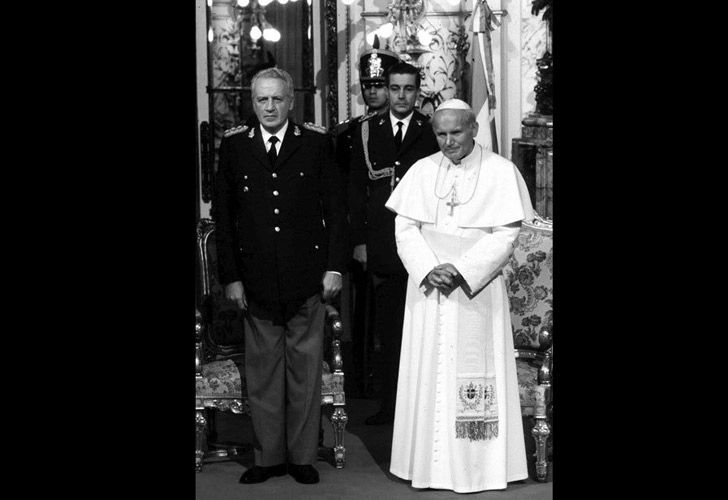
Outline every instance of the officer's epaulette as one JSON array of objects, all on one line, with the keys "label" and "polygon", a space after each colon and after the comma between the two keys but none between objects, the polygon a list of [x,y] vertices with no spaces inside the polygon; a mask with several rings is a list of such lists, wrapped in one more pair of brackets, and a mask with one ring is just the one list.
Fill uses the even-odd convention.
[{"label": "officer's epaulette", "polygon": [[249,125],[239,125],[239,126],[228,129],[224,131],[224,137],[228,137],[236,134],[244,132],[249,129]]},{"label": "officer's epaulette", "polygon": [[328,130],[324,127],[310,122],[305,122],[301,125],[307,129],[313,131],[323,134],[327,134]]},{"label": "officer's epaulette", "polygon": [[379,114],[375,111],[373,111],[360,117],[358,121],[361,122],[363,122],[372,118],[378,115]]}]

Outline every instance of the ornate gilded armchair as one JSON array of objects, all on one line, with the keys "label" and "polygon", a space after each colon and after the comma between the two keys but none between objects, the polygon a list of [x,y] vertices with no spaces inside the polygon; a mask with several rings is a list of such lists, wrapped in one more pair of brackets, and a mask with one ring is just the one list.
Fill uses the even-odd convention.
[{"label": "ornate gilded armchair", "polygon": [[551,445],[552,424],[551,413],[552,408],[551,389],[553,322],[553,222],[537,215],[533,223],[524,223],[519,234],[517,245],[504,271],[509,298],[518,376],[522,416],[533,418],[534,424],[531,432],[535,440],[536,450],[535,454],[536,480],[546,481]]},{"label": "ornate gilded armchair", "polygon": [[[215,245],[213,236],[215,228],[213,220],[204,218],[197,223],[197,246],[200,283],[195,329],[196,341],[196,470],[201,472],[204,459],[213,457],[228,458],[237,455],[241,447],[215,445],[214,411],[230,411],[240,414],[249,414],[244,373],[244,348],[241,311],[223,297],[223,289],[217,278]],[[331,407],[330,419],[333,427],[334,443],[333,450],[323,446],[323,432],[320,433],[320,455],[330,456],[332,451],[336,468],[343,468],[345,464],[344,429],[348,419],[345,408],[344,378],[341,348],[342,323],[338,311],[332,305],[326,305],[324,359],[331,359],[331,366],[324,360],[322,375],[321,404]]]}]

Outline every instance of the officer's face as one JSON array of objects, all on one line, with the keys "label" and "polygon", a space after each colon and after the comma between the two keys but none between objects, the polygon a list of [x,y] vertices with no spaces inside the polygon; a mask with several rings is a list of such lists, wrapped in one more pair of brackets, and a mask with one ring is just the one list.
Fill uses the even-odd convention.
[{"label": "officer's face", "polygon": [[283,125],[287,120],[289,111],[293,109],[293,101],[286,91],[286,85],[283,80],[276,78],[261,78],[256,81],[252,91],[252,97],[254,112],[262,126],[270,133],[276,133]]},{"label": "officer's face", "polygon": [[400,74],[394,73],[390,75],[388,90],[390,105],[390,109],[393,115],[398,118],[403,118],[410,114],[414,107],[419,90],[416,86],[416,79],[415,75],[409,74]]},{"label": "officer's face", "polygon": [[458,164],[462,158],[471,153],[474,147],[474,138],[477,134],[478,128],[478,123],[468,124],[467,111],[452,109],[435,111],[432,123],[433,130],[441,150],[446,157],[455,163]]},{"label": "officer's face", "polygon": [[379,111],[386,107],[388,100],[388,91],[384,81],[370,81],[362,84],[362,95],[368,107],[369,111]]}]

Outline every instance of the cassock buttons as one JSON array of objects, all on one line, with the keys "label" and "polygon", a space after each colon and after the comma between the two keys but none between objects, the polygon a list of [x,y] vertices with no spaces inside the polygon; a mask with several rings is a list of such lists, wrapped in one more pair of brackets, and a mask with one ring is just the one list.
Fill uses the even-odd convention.
[{"label": "cassock buttons", "polygon": [[273,174],[272,172],[272,176],[273,178],[277,178],[277,173],[274,172]]},{"label": "cassock buttons", "polygon": [[244,175],[244,179],[247,180],[248,178],[248,176],[246,175]]},{"label": "cassock buttons", "polygon": [[274,196],[278,196],[279,194],[280,193],[276,190],[274,190],[273,193]]},{"label": "cassock buttons", "polygon": [[274,214],[277,214],[275,215],[279,214],[279,209],[275,208],[274,210]]},{"label": "cassock buttons", "polygon": [[315,249],[318,250],[319,249],[319,245],[315,245]]},{"label": "cassock buttons", "polygon": [[300,172],[300,176],[303,177],[304,175],[304,173],[302,172]]},{"label": "cassock buttons", "polygon": [[275,232],[280,232],[280,227],[276,226],[277,227],[274,227]]},{"label": "cassock buttons", "polygon": [[398,178],[397,176],[395,179],[395,182],[399,182],[400,180],[399,176]]},{"label": "cassock buttons", "polygon": [[393,163],[397,166],[401,165],[400,164],[400,161],[396,161]]},{"label": "cassock buttons", "polygon": [[248,186],[244,186],[243,189],[244,192],[248,192],[249,190]]}]

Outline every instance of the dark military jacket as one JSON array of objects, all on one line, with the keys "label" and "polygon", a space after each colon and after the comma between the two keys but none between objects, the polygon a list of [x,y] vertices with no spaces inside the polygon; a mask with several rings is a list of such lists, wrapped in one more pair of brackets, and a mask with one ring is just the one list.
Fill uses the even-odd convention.
[{"label": "dark military jacket", "polygon": [[358,127],[361,122],[376,115],[377,113],[374,112],[354,117],[337,124],[335,131],[336,137],[336,161],[345,183],[347,182],[351,164],[351,156],[353,147],[354,135]]},{"label": "dark military jacket", "polygon": [[282,304],[296,306],[321,289],[322,276],[326,270],[344,272],[348,259],[348,232],[343,195],[345,187],[333,160],[333,150],[329,135],[311,130],[289,121],[274,170],[269,163],[259,127],[240,126],[227,132],[220,145],[214,209],[220,283],[227,284],[239,280],[243,282],[247,300],[274,310]]},{"label": "dark military jacket", "polygon": [[371,169],[378,170],[394,166],[394,184],[389,176],[374,181],[369,178],[369,170],[365,158],[360,124],[354,136],[350,174],[347,188],[351,227],[351,245],[367,244],[367,268],[375,273],[386,275],[407,273],[397,253],[394,231],[394,222],[395,214],[384,206],[393,189],[405,173],[414,162],[440,150],[436,140],[428,117],[415,110],[398,152],[395,147],[390,113],[372,117],[367,120],[369,127],[368,150]]}]

